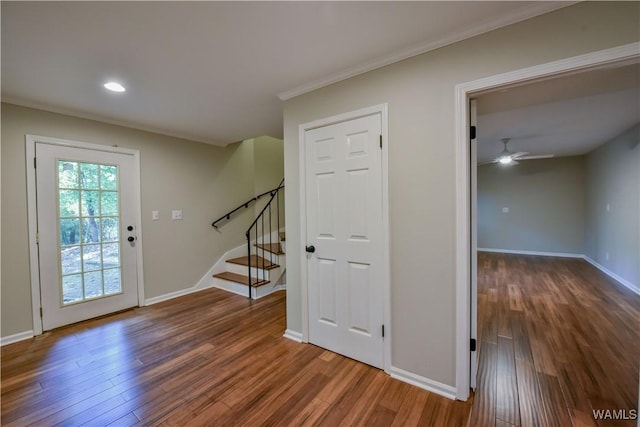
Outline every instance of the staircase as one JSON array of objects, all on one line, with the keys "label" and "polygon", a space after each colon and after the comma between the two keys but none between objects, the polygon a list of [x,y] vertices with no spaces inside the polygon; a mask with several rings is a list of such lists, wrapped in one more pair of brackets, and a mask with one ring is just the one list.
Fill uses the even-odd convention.
[{"label": "staircase", "polygon": [[285,288],[284,277],[285,255],[284,256],[285,234],[282,230],[280,207],[280,190],[284,188],[284,178],[278,186],[249,200],[212,223],[213,228],[217,228],[221,222],[230,220],[232,215],[237,211],[248,208],[250,204],[255,202],[263,196],[270,195],[270,199],[262,209],[245,233],[246,239],[246,246],[232,251],[226,254],[233,253],[225,262],[225,270],[213,275],[215,286],[236,293],[246,295],[253,300]]},{"label": "staircase", "polygon": [[[251,283],[251,299],[257,299],[277,291],[285,289],[283,278],[285,262],[285,257],[283,245],[285,233],[278,233],[281,240],[277,243],[252,243],[253,249],[250,259],[248,255],[230,258],[225,261],[226,271],[212,275],[216,281],[217,287],[243,295],[249,295],[249,279]],[[248,274],[249,264],[251,272],[251,279]],[[269,242],[268,237],[259,240]]]}]

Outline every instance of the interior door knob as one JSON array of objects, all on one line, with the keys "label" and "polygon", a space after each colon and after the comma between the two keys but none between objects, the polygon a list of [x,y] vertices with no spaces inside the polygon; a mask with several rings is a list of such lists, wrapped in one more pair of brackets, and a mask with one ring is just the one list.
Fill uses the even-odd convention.
[{"label": "interior door knob", "polygon": [[312,245],[308,245],[310,246],[306,246],[306,252],[310,253],[314,253],[315,251],[315,247]]},{"label": "interior door knob", "polygon": [[131,225],[130,224],[127,228],[128,231],[133,231],[133,228],[135,228]]},{"label": "interior door knob", "polygon": [[126,239],[130,242],[134,242],[135,238],[132,236],[130,236]]}]

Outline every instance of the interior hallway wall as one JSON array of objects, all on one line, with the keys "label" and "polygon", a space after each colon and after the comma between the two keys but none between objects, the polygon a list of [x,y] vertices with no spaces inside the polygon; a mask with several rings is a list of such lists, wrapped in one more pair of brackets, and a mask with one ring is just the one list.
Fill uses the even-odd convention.
[{"label": "interior hallway wall", "polygon": [[[455,387],[456,333],[456,248],[455,88],[457,84],[638,41],[640,37],[640,5],[636,2],[582,2],[577,4],[420,55],[293,98],[284,103],[285,176],[287,184],[287,246],[296,249],[304,244],[299,218],[300,199],[299,126],[304,123],[383,103],[389,104],[389,177],[391,292],[391,364],[440,390]],[[303,302],[300,284],[303,251],[289,250],[287,256],[287,327],[290,331],[302,333]]]},{"label": "interior hallway wall", "polygon": [[[640,125],[637,125],[590,153],[586,157],[586,232],[585,253],[589,258],[625,280],[640,293]],[[640,104],[638,114],[640,118]]]}]

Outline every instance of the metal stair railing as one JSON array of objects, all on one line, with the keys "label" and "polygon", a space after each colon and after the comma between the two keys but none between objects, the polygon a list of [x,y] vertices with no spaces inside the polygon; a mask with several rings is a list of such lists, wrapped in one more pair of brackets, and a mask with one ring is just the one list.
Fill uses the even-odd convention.
[{"label": "metal stair railing", "polygon": [[253,203],[257,201],[262,197],[268,195],[273,195],[273,193],[278,191],[284,187],[284,178],[278,187],[272,189],[253,197],[240,205],[234,209],[223,215],[219,218],[212,222],[212,226],[217,229],[219,223],[225,220],[230,220],[232,215],[243,208],[247,208]]},{"label": "metal stair railing", "polygon": [[[251,241],[252,233],[255,237],[256,275],[256,284],[266,279],[266,267],[272,264],[273,242],[273,219],[276,221],[275,227],[277,231],[277,241],[279,244],[280,220],[280,190],[285,187],[283,178],[278,187],[263,194],[271,194],[270,199],[257,216],[246,232],[248,263],[248,278],[249,298],[252,299],[252,275],[251,271],[252,265],[252,248]],[[272,205],[275,199],[276,203],[275,212],[275,219],[272,215]],[[268,243],[269,250],[264,249],[267,244],[265,234],[268,230]],[[269,252],[269,256],[268,265],[265,256],[265,252]],[[262,258],[262,268],[259,267],[260,263],[260,258]],[[267,221],[268,229],[265,226],[265,220]]]}]

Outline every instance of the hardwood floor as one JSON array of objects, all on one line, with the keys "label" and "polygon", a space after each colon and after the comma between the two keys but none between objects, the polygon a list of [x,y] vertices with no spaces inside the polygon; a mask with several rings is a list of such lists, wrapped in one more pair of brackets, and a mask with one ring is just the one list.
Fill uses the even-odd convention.
[{"label": "hardwood floor", "polygon": [[637,409],[640,350],[640,297],[614,283],[590,265],[579,260],[481,253],[479,259],[479,371],[477,392],[470,402],[452,401],[388,377],[384,372],[309,344],[299,344],[281,337],[285,328],[285,294],[281,291],[256,301],[215,289],[59,329],[30,340],[2,347],[1,356],[1,425],[6,426],[151,425],[182,426],[217,425],[424,426],[632,426],[636,421],[595,421],[592,409]]},{"label": "hardwood floor", "polygon": [[636,426],[636,420],[594,420],[593,410],[626,410],[627,417],[631,418],[631,410],[638,409],[638,387],[640,352],[640,297],[613,281],[583,260],[486,253],[479,253],[478,302],[479,366],[478,386],[471,414],[470,426]]},{"label": "hardwood floor", "polygon": [[279,292],[256,301],[215,289],[211,289],[162,303],[63,328],[30,340],[2,347],[1,402],[1,425],[6,426],[151,425],[184,426],[214,425],[279,426],[317,425],[410,426],[462,426],[467,420],[471,402],[452,401],[393,379],[379,370],[308,344],[298,344],[282,337],[285,327],[285,293]]}]

